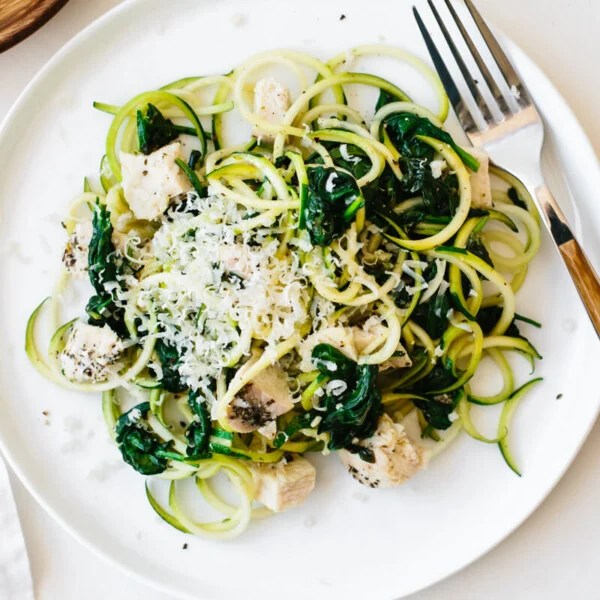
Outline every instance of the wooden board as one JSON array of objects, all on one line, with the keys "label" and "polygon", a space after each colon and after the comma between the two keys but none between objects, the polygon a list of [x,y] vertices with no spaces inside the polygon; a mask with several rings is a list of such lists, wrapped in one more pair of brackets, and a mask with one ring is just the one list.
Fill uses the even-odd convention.
[{"label": "wooden board", "polygon": [[0,52],[4,51],[27,37],[44,24],[64,6],[68,0],[0,0]]}]

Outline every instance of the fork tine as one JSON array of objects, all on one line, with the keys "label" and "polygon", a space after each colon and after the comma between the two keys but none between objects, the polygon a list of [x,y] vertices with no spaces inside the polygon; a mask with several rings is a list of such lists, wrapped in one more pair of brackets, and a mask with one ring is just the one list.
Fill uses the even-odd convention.
[{"label": "fork tine", "polygon": [[[471,0],[464,0],[467,7],[489,50],[505,80],[519,105],[523,108],[528,107],[532,102],[530,97],[526,89],[505,53]],[[518,93],[513,93],[514,89]]]},{"label": "fork tine", "polygon": [[500,110],[505,117],[510,116],[511,112],[504,96],[490,72],[486,64],[462,22],[450,0],[444,0],[449,11],[472,55],[490,90]]},{"label": "fork tine", "polygon": [[478,132],[479,130],[464,99],[460,93],[439,52],[424,23],[416,7],[414,5],[412,8],[415,19],[437,72],[447,92],[449,99],[465,133],[470,134]]},{"label": "fork tine", "polygon": [[440,29],[466,83],[468,88],[474,99],[486,123],[494,123],[495,119],[491,113],[486,101],[481,94],[476,84],[474,79],[465,63],[437,9],[432,0],[427,0],[429,6],[437,22]]}]

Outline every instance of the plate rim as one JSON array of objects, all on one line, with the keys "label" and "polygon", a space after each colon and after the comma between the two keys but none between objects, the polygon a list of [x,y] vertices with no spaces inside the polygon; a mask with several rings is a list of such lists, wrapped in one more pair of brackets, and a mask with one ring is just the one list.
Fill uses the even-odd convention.
[{"label": "plate rim", "polygon": [[[133,565],[121,563],[108,552],[81,533],[65,519],[47,502],[21,468],[18,461],[0,435],[0,452],[26,490],[55,522],[78,542],[105,561],[148,587],[179,598],[198,599],[183,589],[171,586],[142,572]],[[596,406],[593,411],[593,417],[584,429],[584,433],[574,446],[571,454],[562,468],[550,477],[547,489],[534,501],[532,506],[494,541],[485,545],[472,556],[460,561],[458,567],[454,566],[424,585],[417,585],[395,597],[399,599],[429,588],[458,573],[489,553],[520,528],[547,499],[578,456],[600,414],[600,396],[595,399]],[[37,72],[16,98],[0,124],[0,142],[10,132],[11,122],[21,106],[55,67],[77,47],[91,37],[109,21],[138,4],[142,4],[147,0],[124,0],[90,23],[64,44]],[[526,63],[554,96],[554,100],[560,104],[562,113],[568,116],[572,130],[584,147],[582,154],[590,164],[587,179],[600,181],[600,165],[591,142],[573,110],[553,82],[529,55],[508,36],[492,24],[492,28],[509,51],[509,56],[517,53],[520,62]],[[220,600],[220,597],[202,594],[205,600]],[[579,214],[577,210],[575,226],[579,224]],[[58,0],[58,4],[66,4],[69,0]],[[579,237],[583,238],[582,232],[578,231]]]}]

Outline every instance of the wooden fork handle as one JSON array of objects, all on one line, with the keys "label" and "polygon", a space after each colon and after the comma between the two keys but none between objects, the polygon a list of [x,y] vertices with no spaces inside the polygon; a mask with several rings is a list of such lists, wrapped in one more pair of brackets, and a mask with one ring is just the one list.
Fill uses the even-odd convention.
[{"label": "wooden fork handle", "polygon": [[543,216],[582,301],[591,320],[597,334],[600,339],[600,278],[572,232],[563,213],[548,188],[543,185],[534,190],[543,212]]},{"label": "wooden fork handle", "polygon": [[575,238],[559,246],[559,250],[591,320],[599,337],[600,337],[600,280],[592,265],[579,244]]}]

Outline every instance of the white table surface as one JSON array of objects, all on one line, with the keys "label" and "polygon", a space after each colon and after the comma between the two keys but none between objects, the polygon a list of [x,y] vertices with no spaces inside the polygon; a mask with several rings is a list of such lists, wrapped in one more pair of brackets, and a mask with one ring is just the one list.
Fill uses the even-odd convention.
[{"label": "white table surface", "polygon": [[[457,599],[511,599],[584,600],[600,598],[600,478],[597,473],[600,451],[600,427],[598,423],[571,469],[544,503],[526,523],[490,553],[458,574],[414,596],[410,600]],[[600,104],[600,84],[597,62],[600,57],[600,1],[592,0],[478,0],[478,6],[487,17],[510,36],[540,65],[569,103],[591,139],[596,152],[600,156],[600,120],[597,115]],[[97,557],[70,537],[42,510],[13,475],[13,486],[30,557],[37,598],[41,600],[100,599],[169,600],[170,596],[150,589]],[[24,42],[0,55],[0,120],[4,116],[22,89],[53,53],[85,26],[122,0],[72,0],[53,20]]]}]

